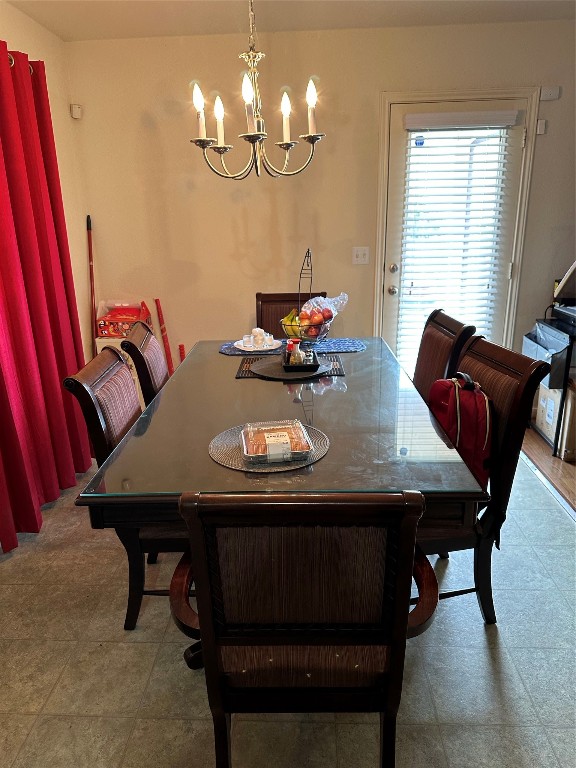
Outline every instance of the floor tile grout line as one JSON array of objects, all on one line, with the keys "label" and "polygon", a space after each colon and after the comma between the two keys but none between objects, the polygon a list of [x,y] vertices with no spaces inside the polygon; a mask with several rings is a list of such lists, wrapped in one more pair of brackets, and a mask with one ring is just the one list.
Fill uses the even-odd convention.
[{"label": "floor tile grout line", "polygon": [[7,768],[11,768],[16,765],[18,758],[24,747],[31,735],[41,716],[39,713],[36,713],[34,720],[26,735],[17,751],[14,756],[10,764]]},{"label": "floor tile grout line", "polygon": [[[34,729],[41,717],[46,716],[47,715],[43,711],[47,703],[55,688],[58,684],[62,676],[72,657],[72,649],[57,678],[47,694],[41,708],[35,714],[34,722],[31,728],[30,728],[18,750],[11,765],[14,766],[18,758],[24,747],[34,730]],[[76,645],[78,641],[62,641],[65,642],[70,642],[71,645]],[[15,712],[12,714],[20,714]]]},{"label": "floor tile grout line", "polygon": [[574,521],[576,521],[576,512],[569,503],[554,487],[544,475],[525,453],[521,452],[520,457],[552,495],[555,499]]},{"label": "floor tile grout line", "polygon": [[78,639],[75,640],[65,641],[58,641],[50,640],[47,642],[67,642],[70,646],[70,651],[61,669],[49,691],[39,711],[39,715],[47,714],[44,711],[48,701],[53,693],[58,684],[59,684],[73,657],[73,650],[78,647]]},{"label": "floor tile grout line", "polygon": [[121,754],[120,759],[117,765],[117,768],[121,768],[124,764],[125,759],[128,754],[128,750],[131,743],[132,737],[136,729],[137,725],[138,719],[137,715],[127,718],[132,721],[132,727],[131,727],[125,742],[123,749],[121,750]]},{"label": "floor tile grout line", "polygon": [[447,768],[450,766],[449,756],[446,747],[441,731],[441,724],[434,694],[432,683],[430,678],[431,672],[423,657],[422,651],[421,647],[417,647],[418,655],[423,668],[432,704],[432,707],[434,715],[434,724],[440,737],[440,741],[442,752]]},{"label": "floor tile grout line", "polygon": [[156,645],[156,652],[152,661],[149,672],[147,676],[145,684],[142,691],[136,711],[135,717],[138,718],[144,704],[146,693],[150,685],[155,665],[158,660],[163,643],[159,641]]},{"label": "floor tile grout line", "polygon": [[335,756],[336,768],[344,768],[344,766],[341,766],[340,755],[340,751],[338,747],[338,732],[337,723],[335,719],[332,723],[329,723],[332,727],[333,734],[332,735],[334,746],[334,752]]},{"label": "floor tile grout line", "polygon": [[550,738],[548,733],[549,727],[545,725],[542,727],[546,740],[550,747],[552,754],[554,755],[557,762],[557,768],[562,768],[562,763],[561,759],[556,750],[553,742]]},{"label": "floor tile grout line", "polygon": [[[436,700],[434,697],[434,687],[430,678],[431,671],[426,663],[425,659],[423,658],[424,654],[422,652],[422,646],[416,646],[417,650],[416,656],[419,658],[428,686],[428,690],[432,704],[432,709],[434,713],[434,725],[439,726],[440,724],[440,718],[438,713],[438,709],[436,705]],[[444,748],[444,744],[442,744],[442,749],[445,755],[447,761],[448,757]]]},{"label": "floor tile grout line", "polygon": [[530,545],[533,551],[536,558],[540,564],[544,571],[551,580],[555,587],[556,591],[561,592],[561,588],[553,574],[550,569],[547,565],[547,561],[540,556],[539,551],[534,545]]},{"label": "floor tile grout line", "polygon": [[[542,721],[539,708],[538,708],[521,672],[514,658],[514,654],[509,652],[510,659],[521,681],[524,688],[538,719],[538,722],[541,728],[545,729],[547,724]],[[533,654],[535,648],[525,649],[520,648],[519,650],[529,650]],[[555,650],[563,650],[561,649],[552,649]],[[552,650],[550,649],[542,649],[545,650]]]},{"label": "floor tile grout line", "polygon": [[[508,646],[503,636],[498,634],[498,639],[505,651],[506,656],[514,671],[521,683],[526,696],[528,699],[539,726],[545,727],[540,719],[536,705],[524,680],[514,661],[513,655],[510,650],[516,650]],[[478,723],[477,726],[491,727],[525,727],[530,728],[535,725],[528,723],[524,726],[520,724],[501,722],[503,723]],[[437,723],[440,728],[445,725],[460,726],[469,726],[470,724],[456,721],[452,722],[444,722],[437,713],[434,698],[433,703],[436,715]],[[478,649],[467,646],[443,646],[446,648],[459,648],[466,651],[474,652]],[[491,679],[506,677],[510,677],[510,673],[500,670]],[[485,650],[492,654],[498,647],[498,645],[487,645]],[[427,678],[429,674],[428,667],[424,665]]]}]

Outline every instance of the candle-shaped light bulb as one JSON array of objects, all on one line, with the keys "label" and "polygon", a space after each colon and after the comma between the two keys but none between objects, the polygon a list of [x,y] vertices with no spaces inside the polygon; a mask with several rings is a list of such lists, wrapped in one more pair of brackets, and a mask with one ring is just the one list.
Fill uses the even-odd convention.
[{"label": "candle-shaped light bulb", "polygon": [[290,127],[289,118],[291,111],[291,105],[289,97],[287,93],[288,92],[284,92],[281,101],[281,110],[283,117],[283,142],[287,143],[290,142]]},{"label": "candle-shaped light bulb", "polygon": [[254,107],[253,103],[254,95],[254,90],[250,79],[247,74],[244,74],[242,85],[242,95],[245,102],[247,121],[247,125],[248,133],[255,133]]},{"label": "candle-shaped light bulb", "polygon": [[310,79],[308,85],[306,93],[306,99],[308,106],[308,133],[313,136],[317,131],[315,117],[315,108],[317,100],[317,93],[315,85],[312,79]]},{"label": "candle-shaped light bulb", "polygon": [[214,110],[214,114],[216,119],[217,129],[217,146],[225,146],[224,135],[224,127],[223,123],[224,117],[224,110],[223,103],[219,95],[215,98]]},{"label": "candle-shaped light bulb", "polygon": [[252,83],[248,75],[244,73],[242,84],[242,95],[244,100],[246,104],[253,102],[254,94]]},{"label": "candle-shaped light bulb", "polygon": [[197,112],[198,122],[199,138],[203,139],[206,138],[205,118],[204,111],[204,98],[200,88],[197,83],[194,83],[192,98],[194,106]]}]

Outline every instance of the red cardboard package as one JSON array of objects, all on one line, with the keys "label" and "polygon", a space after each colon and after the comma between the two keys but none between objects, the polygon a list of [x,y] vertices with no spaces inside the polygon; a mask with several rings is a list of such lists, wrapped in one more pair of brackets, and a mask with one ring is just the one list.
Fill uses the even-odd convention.
[{"label": "red cardboard package", "polygon": [[101,302],[99,310],[105,312],[97,319],[98,337],[106,337],[115,338],[127,336],[135,322],[140,320],[151,326],[151,314],[146,304],[143,300],[140,304],[128,304],[116,303],[116,304]]}]

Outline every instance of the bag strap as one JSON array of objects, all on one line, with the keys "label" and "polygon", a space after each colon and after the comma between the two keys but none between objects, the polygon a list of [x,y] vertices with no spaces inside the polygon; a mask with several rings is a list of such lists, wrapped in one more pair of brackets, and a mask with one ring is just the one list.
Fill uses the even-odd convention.
[{"label": "bag strap", "polygon": [[457,432],[456,436],[455,447],[457,448],[459,447],[459,443],[461,423],[460,402],[459,392],[460,390],[460,386],[459,382],[455,379],[454,383],[456,406]]},{"label": "bag strap", "polygon": [[[486,413],[486,430],[483,448],[485,450],[490,436],[491,416],[490,400],[479,384],[475,383],[469,374],[461,372],[457,372],[453,380],[455,387],[457,431],[455,446],[458,449],[460,434],[461,422],[460,403],[459,392],[460,388],[471,391],[477,390],[484,398]],[[462,385],[461,381],[465,382]]]},{"label": "bag strap", "polygon": [[458,372],[454,375],[456,379],[464,381],[464,385],[460,385],[465,389],[470,390],[474,390],[475,384],[472,378],[468,373]]},{"label": "bag strap", "polygon": [[486,411],[486,431],[484,444],[483,449],[487,446],[490,435],[491,423],[491,414],[490,401],[488,397],[484,391],[481,388],[480,391],[484,398]]}]

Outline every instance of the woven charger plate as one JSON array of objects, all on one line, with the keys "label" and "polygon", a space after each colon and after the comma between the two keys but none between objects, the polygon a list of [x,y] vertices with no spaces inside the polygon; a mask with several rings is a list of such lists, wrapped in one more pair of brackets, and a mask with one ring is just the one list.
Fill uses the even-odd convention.
[{"label": "woven charger plate", "polygon": [[310,426],[305,426],[312,446],[309,456],[304,460],[276,463],[251,464],[245,461],[241,446],[241,431],[245,425],[240,425],[226,430],[213,438],[209,445],[208,451],[211,458],[218,463],[232,469],[248,472],[267,473],[288,471],[307,466],[321,459],[327,452],[329,448],[329,439],[322,431]]}]

